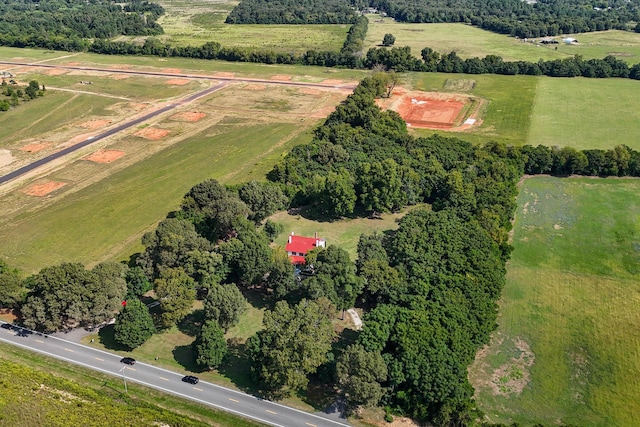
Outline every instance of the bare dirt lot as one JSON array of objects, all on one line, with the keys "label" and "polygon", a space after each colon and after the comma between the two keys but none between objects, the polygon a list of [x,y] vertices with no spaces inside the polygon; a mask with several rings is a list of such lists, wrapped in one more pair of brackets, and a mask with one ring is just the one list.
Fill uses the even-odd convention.
[{"label": "bare dirt lot", "polygon": [[396,88],[389,98],[378,100],[378,106],[395,111],[407,122],[407,126],[418,128],[456,130],[464,130],[481,123],[477,116],[482,100],[467,95],[417,91],[408,91],[403,88]]},{"label": "bare dirt lot", "polygon": [[125,155],[125,152],[117,150],[98,150],[90,155],[83,158],[85,160],[91,161],[97,163],[110,163],[116,160]]},{"label": "bare dirt lot", "polygon": [[62,182],[49,181],[39,184],[34,184],[25,189],[24,193],[31,196],[43,197],[56,190],[68,184]]}]

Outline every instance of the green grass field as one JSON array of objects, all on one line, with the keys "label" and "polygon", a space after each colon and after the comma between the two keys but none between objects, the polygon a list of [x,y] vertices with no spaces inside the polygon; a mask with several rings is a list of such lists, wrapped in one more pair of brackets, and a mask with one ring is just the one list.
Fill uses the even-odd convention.
[{"label": "green grass field", "polygon": [[578,149],[602,148],[607,149],[619,144],[626,144],[636,150],[640,150],[640,128],[637,124],[640,119],[640,112],[637,107],[637,99],[638,81],[624,79],[604,79],[596,81],[582,78],[568,79],[540,78],[536,93],[531,122],[531,126],[527,142],[534,145],[563,146],[571,146]]},{"label": "green grass field", "polygon": [[445,92],[445,86],[461,79],[475,81],[475,87],[466,93],[480,97],[487,101],[482,119],[484,121],[481,126],[466,132],[454,132],[423,130],[416,130],[417,135],[426,136],[436,133],[466,140],[477,143],[482,143],[493,140],[498,140],[509,144],[520,145],[526,143],[528,130],[530,125],[533,103],[539,78],[530,76],[467,75],[459,74],[425,73],[416,73],[409,76],[408,82],[417,89],[428,91]]},{"label": "green grass field", "polygon": [[[164,28],[165,34],[157,37],[174,46],[198,46],[210,41],[215,41],[226,47],[268,49],[278,52],[286,52],[305,53],[308,49],[323,50],[339,50],[344,42],[349,25],[233,25],[224,23],[228,14],[238,2],[223,0],[214,1],[198,0],[194,1],[176,0],[162,0],[157,2],[165,8],[166,14],[159,19],[159,24]],[[117,40],[135,40],[142,41],[143,38],[122,36]]]},{"label": "green grass field", "polygon": [[421,49],[429,47],[441,53],[456,51],[462,58],[481,57],[491,54],[500,56],[509,61],[522,60],[536,62],[540,59],[549,60],[581,55],[585,58],[602,58],[610,54],[617,56],[631,64],[640,63],[640,34],[618,30],[561,36],[556,37],[560,42],[562,38],[569,36],[576,38],[580,43],[576,45],[567,45],[563,43],[556,45],[537,45],[533,43],[526,43],[513,37],[498,34],[465,24],[413,24],[396,22],[390,18],[381,19],[379,16],[369,15],[369,31],[365,40],[365,50],[381,44],[384,34],[391,33],[396,37],[395,46],[410,46],[413,54],[420,58]]},{"label": "green grass field", "polygon": [[593,426],[631,426],[640,423],[640,353],[639,316],[640,286],[638,279],[640,265],[640,181],[633,179],[577,179],[535,178],[524,181],[518,201],[512,258],[508,265],[507,284],[504,290],[498,329],[489,348],[471,370],[471,379],[476,388],[480,407],[492,422],[551,425],[560,422]]},{"label": "green grass field", "polygon": [[[137,163],[101,181],[50,204],[46,209],[24,213],[0,229],[2,256],[12,265],[28,273],[35,272],[48,265],[71,260],[90,264],[103,260],[129,256],[131,250],[139,247],[139,239],[170,211],[177,208],[183,196],[193,185],[212,177],[228,182],[244,181],[247,177],[264,175],[272,166],[273,159],[262,155],[276,156],[300,141],[295,138],[287,140],[288,136],[296,132],[296,124],[275,123],[270,125],[240,126],[211,137],[204,135],[193,137],[165,150],[146,160]],[[55,172],[50,178],[56,180]],[[276,146],[284,140],[284,144]]]}]

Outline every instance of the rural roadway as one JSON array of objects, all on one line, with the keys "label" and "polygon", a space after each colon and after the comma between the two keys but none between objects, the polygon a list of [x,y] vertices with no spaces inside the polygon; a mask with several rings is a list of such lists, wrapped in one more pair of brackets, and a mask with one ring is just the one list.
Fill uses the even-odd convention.
[{"label": "rural roadway", "polygon": [[348,423],[334,414],[312,414],[207,382],[201,381],[196,385],[182,382],[183,375],[147,364],[138,361],[133,367],[120,363],[121,356],[48,335],[44,335],[21,328],[19,330],[0,328],[0,341],[4,342],[111,375],[121,378],[123,383],[133,382],[187,399],[221,410],[277,427],[349,427]]},{"label": "rural roadway", "polygon": [[38,168],[89,145],[164,113],[221,89],[231,82],[244,82],[303,87],[343,89],[353,90],[355,85],[334,85],[318,83],[297,82],[276,80],[228,77],[220,77],[208,75],[154,72],[110,69],[106,68],[59,65],[52,65],[36,63],[10,62],[0,61],[0,65],[9,65],[19,67],[27,66],[37,68],[58,69],[103,72],[114,74],[121,74],[145,76],[179,78],[216,81],[219,83],[203,91],[196,93],[143,116],[122,124],[97,135],[89,137],[85,140],[24,166],[0,177],[0,185],[33,171]]}]

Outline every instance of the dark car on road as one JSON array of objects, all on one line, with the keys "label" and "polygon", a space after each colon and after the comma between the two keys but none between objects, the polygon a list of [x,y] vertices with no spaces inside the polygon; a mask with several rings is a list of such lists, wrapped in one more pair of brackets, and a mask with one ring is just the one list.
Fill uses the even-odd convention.
[{"label": "dark car on road", "polygon": [[135,359],[134,359],[130,357],[123,357],[120,362],[129,365],[133,365],[136,363]]},{"label": "dark car on road", "polygon": [[2,323],[2,325],[0,327],[4,329],[12,330],[13,329],[13,325],[12,325],[8,323]]},{"label": "dark car on road", "polygon": [[182,381],[185,382],[192,384],[196,384],[199,382],[199,378],[197,377],[188,375],[182,378]]}]

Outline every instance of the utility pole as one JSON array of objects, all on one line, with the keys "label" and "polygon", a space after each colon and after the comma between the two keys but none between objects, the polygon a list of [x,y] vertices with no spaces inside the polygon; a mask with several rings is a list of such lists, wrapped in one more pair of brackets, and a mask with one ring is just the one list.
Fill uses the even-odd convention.
[{"label": "utility pole", "polygon": [[122,372],[124,385],[126,395],[127,394],[128,394],[126,379],[126,375],[125,370],[126,370],[126,366],[119,371]]}]

